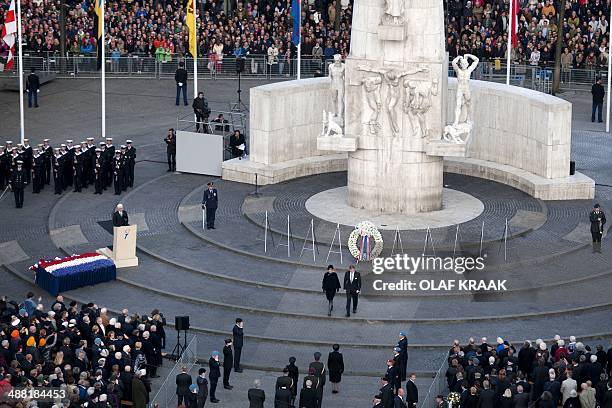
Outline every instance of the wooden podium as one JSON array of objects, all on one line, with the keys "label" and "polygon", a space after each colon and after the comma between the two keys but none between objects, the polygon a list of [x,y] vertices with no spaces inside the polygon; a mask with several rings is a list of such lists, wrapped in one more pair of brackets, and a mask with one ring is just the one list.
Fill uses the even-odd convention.
[{"label": "wooden podium", "polygon": [[129,225],[131,226],[114,227],[113,250],[106,248],[102,248],[96,251],[110,258],[114,261],[117,268],[138,266],[138,259],[136,253],[137,225]]}]

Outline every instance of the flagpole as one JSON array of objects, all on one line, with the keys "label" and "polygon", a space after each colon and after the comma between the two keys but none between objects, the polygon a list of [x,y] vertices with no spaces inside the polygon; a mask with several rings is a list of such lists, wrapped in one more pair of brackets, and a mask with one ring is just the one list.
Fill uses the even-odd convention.
[{"label": "flagpole", "polygon": [[21,7],[21,0],[16,0],[17,12],[18,49],[19,57],[18,55],[19,73],[19,83],[20,107],[20,140],[22,145],[24,143],[25,133],[24,108],[24,85],[23,81],[24,69],[23,63],[22,40],[22,30]]},{"label": "flagpole", "polygon": [[101,47],[101,95],[101,104],[102,126],[102,138],[105,139],[106,137],[106,88],[105,75],[106,71],[105,66],[106,61],[105,60],[105,0],[100,0],[101,4],[100,11],[102,14],[101,38],[99,46]]},{"label": "flagpole", "polygon": [[[610,40],[612,40],[612,30],[610,26],[608,26],[609,35],[608,50],[608,63],[607,82],[607,86],[606,119],[606,132],[610,132],[610,94],[612,82],[612,76],[611,78],[612,68],[612,56],[610,53]],[[610,7],[610,16],[612,19],[612,7]]]},{"label": "flagpole", "polygon": [[299,25],[298,34],[297,55],[297,80],[301,79],[301,0],[298,0],[298,19]]},{"label": "flagpole", "polygon": [[192,0],[194,1],[193,5],[194,13],[194,21],[196,37],[195,43],[196,43],[195,51],[195,55],[193,57],[194,61],[193,62],[194,78],[193,82],[194,86],[194,96],[193,94],[194,99],[197,97],[198,93],[198,73],[197,62],[198,54],[197,31],[197,18],[195,10],[197,10],[197,0]]},{"label": "flagpole", "polygon": [[507,56],[506,79],[506,85],[510,85],[511,58],[512,44],[512,35],[513,33],[512,28],[513,20],[514,16],[513,9],[514,0],[510,0],[510,7],[508,21],[508,37]]}]

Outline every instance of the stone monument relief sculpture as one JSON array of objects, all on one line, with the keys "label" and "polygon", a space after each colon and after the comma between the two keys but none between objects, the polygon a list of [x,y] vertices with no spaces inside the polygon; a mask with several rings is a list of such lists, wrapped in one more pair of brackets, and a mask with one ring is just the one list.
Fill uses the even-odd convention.
[{"label": "stone monument relief sculpture", "polygon": [[397,105],[401,97],[400,87],[399,86],[401,78],[421,72],[427,72],[427,69],[419,68],[409,71],[403,71],[393,68],[375,68],[365,65],[358,66],[358,70],[367,72],[378,73],[384,80],[384,82],[387,86],[386,109],[394,136],[397,136],[400,130],[399,127],[397,113]]},{"label": "stone monument relief sculpture", "polygon": [[405,80],[403,85],[406,90],[406,96],[403,106],[403,110],[409,117],[412,129],[416,129],[421,138],[425,138],[429,137],[429,130],[426,124],[425,116],[432,106],[432,95],[437,97],[438,93],[439,82],[437,78],[430,82],[426,81],[417,81]]},{"label": "stone monument relief sculpture", "polygon": [[400,25],[404,22],[404,16],[403,18],[404,10],[404,0],[386,0],[382,22],[383,24]]}]

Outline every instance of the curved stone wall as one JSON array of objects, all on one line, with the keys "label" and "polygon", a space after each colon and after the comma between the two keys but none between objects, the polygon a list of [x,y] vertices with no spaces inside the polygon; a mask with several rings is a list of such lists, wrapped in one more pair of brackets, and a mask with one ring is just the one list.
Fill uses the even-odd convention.
[{"label": "curved stone wall", "polygon": [[[571,148],[571,103],[549,95],[522,88],[481,81],[471,81],[474,130],[468,146],[469,157],[464,159],[456,158],[445,159],[444,170],[493,180],[510,185],[538,198],[546,200],[573,199],[589,199],[594,197],[594,181],[579,173],[569,177],[569,164]],[[316,78],[297,81],[280,82],[253,88],[250,92],[250,156],[248,160],[231,160],[223,163],[223,179],[254,184],[257,173],[259,185],[272,184],[299,177],[347,169],[347,154],[317,150],[317,138],[321,129],[323,110],[329,110],[329,78]],[[447,97],[447,121],[452,122],[455,100],[456,80],[449,77]]]}]

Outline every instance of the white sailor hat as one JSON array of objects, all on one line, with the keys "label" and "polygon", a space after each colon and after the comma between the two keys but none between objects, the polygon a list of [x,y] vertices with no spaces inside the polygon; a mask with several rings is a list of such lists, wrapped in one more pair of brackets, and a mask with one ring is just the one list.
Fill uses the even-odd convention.
[{"label": "white sailor hat", "polygon": [[127,141],[126,139],[126,144],[132,144],[132,140],[128,139]]},{"label": "white sailor hat", "polygon": [[97,149],[96,147],[95,152],[102,152],[102,149],[98,148]]},{"label": "white sailor hat", "polygon": [[115,151],[116,156],[117,154],[121,154],[122,153],[118,150]]},{"label": "white sailor hat", "polygon": [[106,137],[106,140],[112,140],[112,137]]},{"label": "white sailor hat", "polygon": [[121,149],[125,149],[128,147],[125,145],[121,145]]},{"label": "white sailor hat", "polygon": [[17,164],[20,165],[18,164],[23,164],[23,161],[21,160],[17,160]]},{"label": "white sailor hat", "polygon": [[78,144],[77,143],[74,147],[77,149],[80,149],[82,147]]},{"label": "white sailor hat", "polygon": [[43,142],[48,142],[51,140],[49,139],[44,139]]},{"label": "white sailor hat", "polygon": [[29,139],[28,138],[24,138],[23,141],[25,142],[29,142]]},{"label": "white sailor hat", "polygon": [[14,142],[10,141],[7,141],[4,143],[8,144],[12,144]]},{"label": "white sailor hat", "polygon": [[73,143],[73,140],[71,139],[66,140],[67,143]]},{"label": "white sailor hat", "polygon": [[87,144],[87,142],[85,141],[81,141],[80,144]]},{"label": "white sailor hat", "polygon": [[63,143],[59,145],[61,146],[59,147],[67,147],[67,145]]},{"label": "white sailor hat", "polygon": [[106,144],[106,143],[102,141],[98,143],[100,144],[98,145],[105,146]]},{"label": "white sailor hat", "polygon": [[87,139],[88,141],[92,141],[95,139],[92,137],[88,137]]}]

